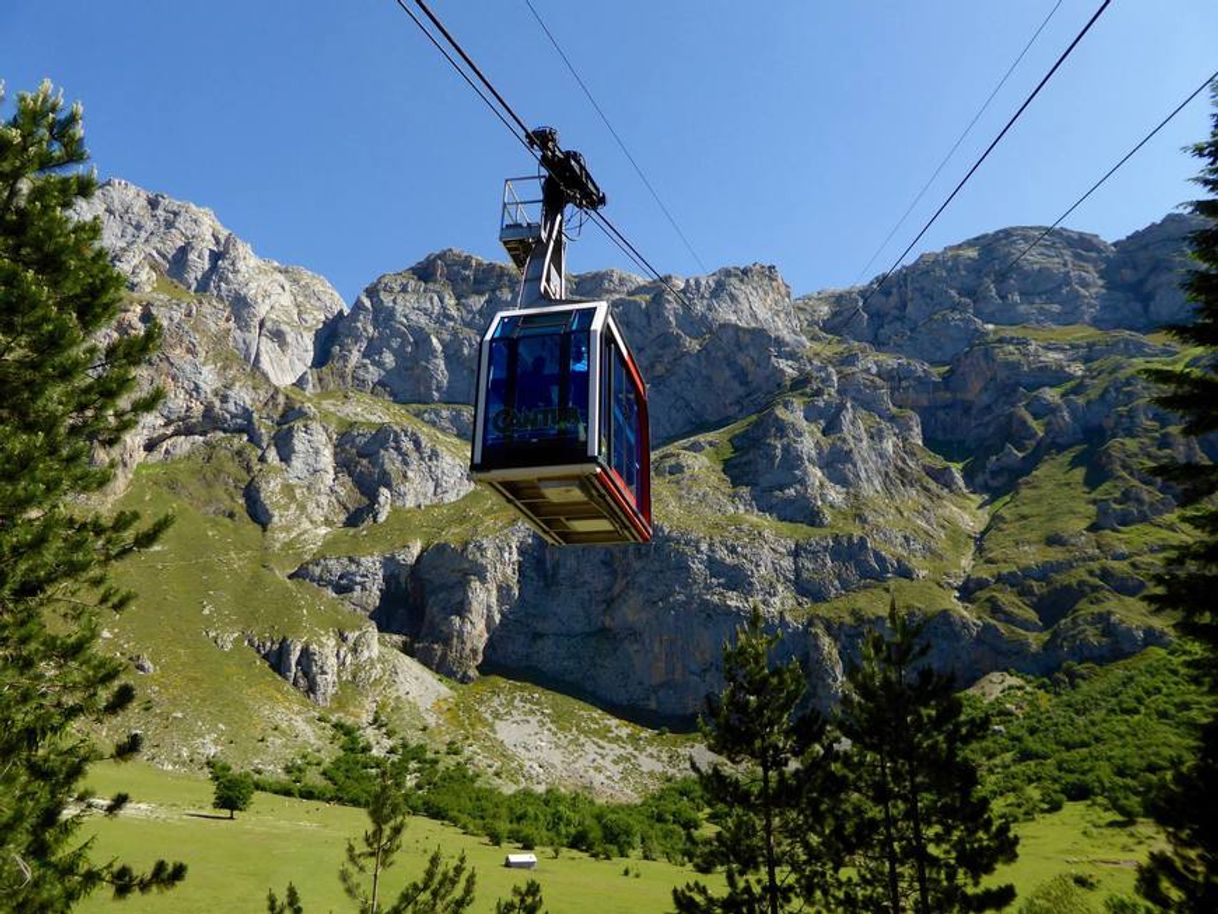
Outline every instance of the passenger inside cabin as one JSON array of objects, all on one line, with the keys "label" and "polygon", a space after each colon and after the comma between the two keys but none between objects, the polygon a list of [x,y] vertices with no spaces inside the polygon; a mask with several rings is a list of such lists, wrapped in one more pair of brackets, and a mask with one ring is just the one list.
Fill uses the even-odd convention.
[{"label": "passenger inside cabin", "polygon": [[552,407],[554,404],[546,367],[547,358],[543,355],[534,356],[529,369],[519,375],[516,399],[517,410],[528,410]]}]

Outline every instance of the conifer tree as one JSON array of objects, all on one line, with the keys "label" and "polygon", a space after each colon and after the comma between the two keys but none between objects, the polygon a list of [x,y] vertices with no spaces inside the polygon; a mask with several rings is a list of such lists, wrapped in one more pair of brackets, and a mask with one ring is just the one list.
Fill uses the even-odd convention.
[{"label": "conifer tree", "polygon": [[[95,190],[95,178],[79,169],[86,160],[80,106],[66,107],[46,82],[36,92],[19,94],[13,115],[0,124],[0,911],[61,912],[104,884],[120,896],[169,886],[183,878],[185,866],[161,862],[144,875],[116,862],[94,863],[78,832],[84,813],[71,805],[88,764],[102,756],[84,735],[83,726],[112,717],[133,700],[134,688],[121,682],[123,664],[97,649],[97,636],[104,614],[121,610],[133,597],[106,582],[111,563],[153,542],[166,522],[140,527],[136,513],[103,514],[89,509],[82,497],[99,491],[113,476],[103,453],[156,404],[157,394],[136,395],[136,370],[158,346],[159,329],[151,323],[141,333],[114,336],[105,346],[96,341],[112,327],[122,301],[123,281],[98,245],[99,224],[71,219],[68,208]],[[140,748],[135,735],[116,746],[114,756],[125,757]],[[109,805],[116,812],[123,797]]]},{"label": "conifer tree", "polygon": [[1016,857],[1017,839],[1006,822],[996,820],[980,791],[977,766],[965,756],[966,747],[985,733],[984,720],[967,717],[950,677],[936,673],[924,663],[928,648],[922,639],[923,626],[902,616],[893,598],[888,615],[890,638],[874,628],[865,636],[860,663],[850,669],[837,725],[851,747],[841,755],[840,771],[847,788],[840,801],[853,874],[843,879],[840,900],[842,910],[864,914],[935,914],[1002,909],[1014,899],[1013,885],[979,887],[982,878]]},{"label": "conifer tree", "polygon": [[698,853],[697,864],[703,871],[723,866],[728,889],[720,897],[699,880],[672,890],[678,914],[711,914],[716,911],[764,914],[814,909],[812,902],[825,888],[816,875],[832,868],[822,847],[807,851],[824,824],[823,816],[809,815],[809,809],[816,806],[824,762],[826,724],[817,712],[797,713],[807,685],[797,661],[773,666],[771,655],[778,638],[765,633],[760,612],[755,608],[747,625],[738,629],[736,643],[723,649],[725,684],[722,694],[709,698],[703,731],[708,747],[731,765],[696,769],[719,829]]},{"label": "conifer tree", "polygon": [[[347,895],[359,905],[360,914],[376,914],[379,910],[380,881],[382,873],[394,864],[394,858],[400,848],[409,813],[404,793],[394,782],[388,765],[382,765],[377,784],[366,809],[371,826],[362,836],[363,849],[357,849],[354,841],[348,840],[346,851],[347,862],[340,867],[340,879]],[[364,887],[360,877],[368,877],[368,888]]]},{"label": "conifer tree", "polygon": [[304,914],[303,906],[298,891],[293,883],[289,882],[284,899],[280,900],[272,890],[268,892],[267,905],[267,914]]},{"label": "conifer tree", "polygon": [[476,873],[468,864],[463,852],[453,864],[448,863],[438,848],[432,853],[422,876],[406,885],[391,904],[381,902],[381,875],[395,863],[395,857],[400,849],[409,814],[405,791],[405,774],[414,760],[401,755],[385,761],[379,768],[377,784],[366,809],[372,827],[362,837],[363,849],[358,849],[353,841],[347,841],[347,861],[340,868],[340,880],[347,895],[356,903],[359,914],[460,914],[469,908],[475,900]]},{"label": "conifer tree", "polygon": [[496,902],[495,914],[548,914],[542,910],[544,903],[541,886],[535,879],[529,879],[524,886],[513,886],[510,897],[507,901],[500,900]]},{"label": "conifer tree", "polygon": [[[1154,813],[1167,832],[1170,850],[1153,852],[1138,876],[1138,891],[1158,907],[1174,914],[1211,914],[1218,909],[1218,720],[1215,716],[1202,729],[1197,757],[1183,770],[1174,775]],[[1210,195],[1191,204],[1191,211],[1206,221],[1190,238],[1194,266],[1183,284],[1196,309],[1193,323],[1169,328],[1175,337],[1201,351],[1186,367],[1150,372],[1151,377],[1168,388],[1156,401],[1185,417],[1183,432],[1193,436],[1213,435],[1218,429],[1218,81],[1210,87],[1215,106],[1210,138],[1192,147],[1192,154],[1204,163],[1195,181]],[[1180,613],[1179,630],[1200,642],[1203,650],[1197,669],[1212,695],[1218,692],[1218,460],[1211,447],[1208,460],[1197,459],[1160,468],[1162,475],[1179,485],[1194,511],[1187,518],[1198,534],[1190,542],[1174,550],[1157,580],[1161,590],[1147,598],[1158,608]]]},{"label": "conifer tree", "polygon": [[469,866],[464,851],[452,865],[446,861],[438,847],[430,857],[423,875],[403,888],[392,905],[384,909],[385,914],[464,914],[475,902],[476,872]]}]

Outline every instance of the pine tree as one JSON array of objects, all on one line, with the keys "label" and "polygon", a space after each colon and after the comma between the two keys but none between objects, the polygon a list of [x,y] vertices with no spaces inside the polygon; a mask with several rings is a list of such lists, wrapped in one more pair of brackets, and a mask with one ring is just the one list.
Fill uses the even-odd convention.
[{"label": "pine tree", "polygon": [[[157,394],[136,395],[136,372],[159,344],[156,324],[101,345],[96,340],[112,327],[122,301],[123,281],[98,245],[99,225],[72,220],[68,208],[95,190],[95,178],[79,169],[86,159],[79,105],[65,110],[62,98],[45,83],[36,92],[19,94],[14,114],[0,125],[0,911],[62,912],[103,884],[120,896],[170,886],[184,877],[185,866],[161,862],[144,875],[115,862],[96,864],[89,859],[89,843],[76,837],[85,812],[71,805],[88,764],[103,755],[83,736],[83,726],[110,718],[131,702],[135,690],[121,681],[122,664],[98,650],[97,637],[103,615],[121,610],[133,597],[107,583],[107,567],[129,553],[153,543],[166,521],[141,528],[136,513],[101,514],[89,509],[82,497],[99,491],[113,476],[103,455],[157,402]],[[126,757],[140,748],[135,735],[116,747],[113,756]],[[120,796],[110,803],[111,812],[122,806]]]},{"label": "pine tree", "polygon": [[475,902],[476,873],[468,864],[463,851],[454,864],[448,864],[438,847],[430,856],[424,875],[404,887],[393,904],[385,909],[385,914],[464,914]]},{"label": "pine tree", "polygon": [[505,901],[499,899],[496,903],[495,914],[547,914],[543,910],[544,903],[541,886],[535,879],[529,879],[524,887],[518,886],[513,886],[509,900]]},{"label": "pine tree", "polygon": [[[366,809],[372,827],[362,835],[363,848],[358,850],[353,840],[348,841],[346,851],[347,862],[340,868],[340,879],[347,895],[359,905],[360,914],[376,914],[379,910],[380,881],[382,873],[394,864],[394,858],[400,848],[409,813],[404,793],[394,781],[389,765],[382,765],[377,784]],[[361,876],[368,877],[369,884],[366,890],[360,880]]]},{"label": "pine tree", "polygon": [[1001,909],[1015,898],[1012,885],[979,888],[980,879],[1016,857],[1017,840],[1007,822],[996,821],[980,791],[977,767],[965,754],[967,747],[986,732],[983,719],[967,717],[950,677],[936,673],[924,663],[928,649],[922,638],[923,626],[902,617],[893,598],[888,615],[890,638],[874,628],[864,637],[861,662],[847,673],[847,689],[836,724],[851,746],[841,756],[840,773],[848,788],[840,800],[853,874],[844,880],[840,904],[844,910],[869,914],[940,914]]},{"label": "pine tree", "polygon": [[304,914],[303,906],[298,891],[293,883],[289,882],[284,899],[280,900],[272,890],[268,891],[267,904],[267,914]]},{"label": "pine tree", "polygon": [[[400,849],[409,814],[405,791],[405,777],[414,759],[400,755],[384,762],[379,768],[377,784],[366,809],[372,827],[362,835],[363,849],[358,849],[353,841],[348,841],[346,853],[347,861],[341,866],[339,875],[345,892],[356,903],[359,914],[460,914],[473,904],[475,897],[476,873],[468,864],[463,852],[453,864],[448,864],[438,848],[433,852],[423,875],[405,886],[391,904],[384,905],[380,899],[382,873],[393,865]],[[361,876],[367,878],[367,887],[361,880]]]},{"label": "pine tree", "polygon": [[[1202,730],[1197,757],[1171,780],[1154,813],[1167,832],[1170,850],[1153,852],[1138,876],[1138,892],[1163,910],[1179,914],[1211,914],[1218,909],[1218,720],[1215,716]],[[1190,150],[1204,164],[1195,181],[1211,195],[1193,203],[1190,210],[1207,221],[1190,239],[1195,268],[1189,272],[1184,286],[1195,307],[1195,322],[1168,328],[1176,338],[1202,351],[1187,367],[1155,371],[1149,375],[1168,389],[1156,401],[1185,417],[1183,432],[1196,437],[1218,432],[1218,110],[1214,111],[1210,138]],[[1180,462],[1160,469],[1162,475],[1178,485],[1194,508],[1187,521],[1198,531],[1195,539],[1170,553],[1163,572],[1156,578],[1161,590],[1147,598],[1159,609],[1179,612],[1178,630],[1200,642],[1204,649],[1197,669],[1212,694],[1218,694],[1218,525],[1218,466],[1212,448],[1209,461]],[[1218,109],[1218,81],[1210,87]]]},{"label": "pine tree", "polygon": [[727,892],[719,897],[698,880],[672,890],[678,914],[711,914],[718,911],[765,914],[812,909],[809,904],[825,888],[816,876],[830,867],[822,848],[808,849],[822,831],[824,816],[808,813],[816,804],[825,743],[825,720],[816,712],[796,713],[807,687],[804,675],[796,661],[773,667],[770,657],[778,636],[765,634],[761,614],[755,608],[747,625],[739,629],[735,644],[723,649],[725,685],[721,695],[710,698],[702,729],[709,748],[732,765],[696,769],[704,792],[712,804],[718,831],[699,851],[697,862],[700,869],[724,868]]}]

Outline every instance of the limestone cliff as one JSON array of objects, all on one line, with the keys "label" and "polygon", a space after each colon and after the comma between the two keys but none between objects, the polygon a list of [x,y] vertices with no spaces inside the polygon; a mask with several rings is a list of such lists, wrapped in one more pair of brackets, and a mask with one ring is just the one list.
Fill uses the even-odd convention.
[{"label": "limestone cliff", "polygon": [[259,259],[205,210],[111,181],[80,214],[102,218],[104,240],[133,287],[126,327],[157,317],[166,327],[166,347],[147,374],[169,394],[120,454],[129,473],[143,461],[173,462],[218,439],[238,443],[246,457],[232,472],[244,523],[256,525],[269,566],[349,605],[352,625],[322,645],[259,628],[257,605],[228,635],[242,637],[282,676],[324,704],[371,659],[367,618],[430,668],[463,681],[495,669],[571,691],[635,715],[688,721],[719,681],[720,648],[755,602],[784,634],[784,651],[801,658],[823,701],[832,699],[864,629],[884,610],[891,587],[902,604],[933,616],[934,663],[969,680],[995,669],[1049,672],[1067,659],[1111,660],[1166,638],[1137,603],[1158,552],[1181,536],[1174,491],[1146,473],[1145,463],[1167,454],[1218,454],[1214,442],[1184,439],[1171,416],[1151,404],[1140,367],[1180,357],[1178,348],[1146,331],[1188,313],[1176,286],[1188,219],[1176,215],[1114,244],[1077,232],[1055,232],[1011,270],[1005,267],[1039,230],[1005,229],[918,259],[863,305],[866,287],[795,298],[774,268],[756,265],[673,281],[688,305],[660,286],[614,270],[571,277],[574,296],[609,300],[647,376],[653,417],[656,539],[650,546],[557,550],[546,546],[469,483],[464,467],[477,338],[494,311],[513,305],[518,277],[512,268],[448,250],[374,281],[347,312],[323,279]]}]

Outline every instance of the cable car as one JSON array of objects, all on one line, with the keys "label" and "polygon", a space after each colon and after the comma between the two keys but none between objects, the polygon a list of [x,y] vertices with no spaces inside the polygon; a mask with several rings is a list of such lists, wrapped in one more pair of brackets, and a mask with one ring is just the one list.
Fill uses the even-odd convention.
[{"label": "cable car", "polygon": [[544,539],[554,545],[644,543],[651,539],[649,423],[645,382],[606,301],[573,301],[565,298],[563,210],[569,203],[587,209],[605,203],[577,153],[558,150],[556,132],[543,128],[531,134],[547,173],[539,200],[520,200],[516,186],[527,179],[510,179],[505,186],[500,238],[523,275],[519,308],[496,313],[480,340],[471,467],[473,477],[503,495]]}]

